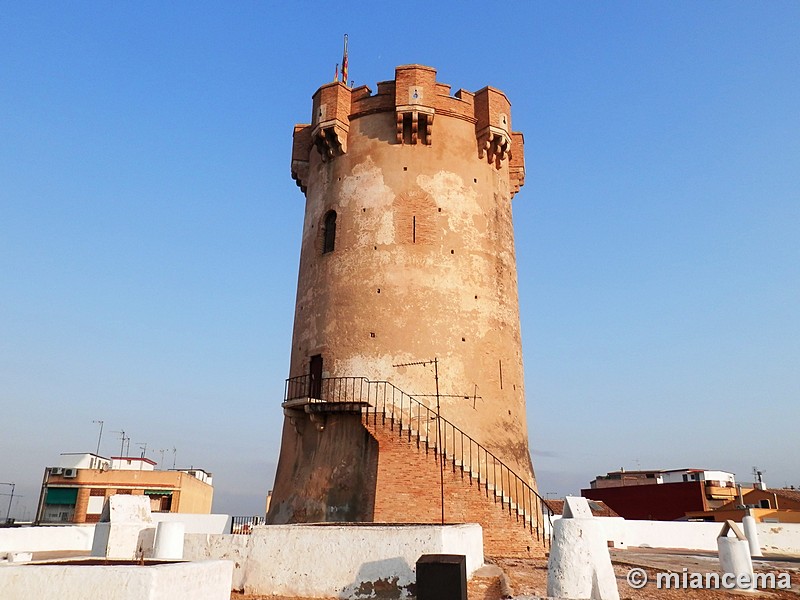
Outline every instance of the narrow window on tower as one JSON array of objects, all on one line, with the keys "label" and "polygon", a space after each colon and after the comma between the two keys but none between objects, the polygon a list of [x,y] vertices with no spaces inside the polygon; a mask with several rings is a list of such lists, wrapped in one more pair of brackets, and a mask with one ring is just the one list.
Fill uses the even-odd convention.
[{"label": "narrow window on tower", "polygon": [[330,210],[325,216],[324,222],[323,241],[323,246],[322,253],[325,254],[333,251],[335,246],[336,228],[336,221],[337,215],[334,210]]},{"label": "narrow window on tower", "polygon": [[428,117],[424,114],[420,114],[418,118],[419,118],[418,129],[418,133],[419,139],[422,144],[426,145],[428,144],[427,129],[427,123]]},{"label": "narrow window on tower", "polygon": [[403,113],[403,143],[409,145],[414,144],[413,127],[413,117],[412,113]]}]

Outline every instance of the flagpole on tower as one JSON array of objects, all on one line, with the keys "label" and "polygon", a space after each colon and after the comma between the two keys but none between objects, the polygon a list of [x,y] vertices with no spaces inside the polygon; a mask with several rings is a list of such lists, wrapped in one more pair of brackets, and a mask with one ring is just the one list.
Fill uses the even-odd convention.
[{"label": "flagpole on tower", "polygon": [[348,35],[344,33],[344,44],[342,64],[342,80],[347,86],[348,82]]}]

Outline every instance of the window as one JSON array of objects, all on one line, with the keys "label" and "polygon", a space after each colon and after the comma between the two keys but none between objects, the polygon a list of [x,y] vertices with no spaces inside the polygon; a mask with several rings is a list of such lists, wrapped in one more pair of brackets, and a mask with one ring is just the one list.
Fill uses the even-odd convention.
[{"label": "window", "polygon": [[336,228],[336,221],[337,215],[335,211],[331,210],[325,216],[323,234],[323,248],[322,250],[323,254],[328,253],[333,251],[335,246]]},{"label": "window", "polygon": [[172,490],[145,490],[145,495],[149,496],[151,509],[152,512],[170,512],[172,505]]}]

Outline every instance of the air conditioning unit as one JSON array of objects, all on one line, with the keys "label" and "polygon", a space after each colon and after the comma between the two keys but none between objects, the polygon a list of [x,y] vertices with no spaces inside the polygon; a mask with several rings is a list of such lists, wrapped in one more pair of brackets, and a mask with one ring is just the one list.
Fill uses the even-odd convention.
[{"label": "air conditioning unit", "polygon": [[75,478],[77,475],[77,469],[73,468],[65,468],[63,472],[64,479],[65,478]]},{"label": "air conditioning unit", "polygon": [[50,474],[53,475],[60,475],[64,472],[63,468],[59,467],[52,467],[50,470]]}]

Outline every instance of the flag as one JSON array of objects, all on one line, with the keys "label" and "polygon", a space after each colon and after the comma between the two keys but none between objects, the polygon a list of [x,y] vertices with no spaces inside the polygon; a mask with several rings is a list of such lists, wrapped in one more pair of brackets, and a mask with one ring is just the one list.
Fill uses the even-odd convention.
[{"label": "flag", "polygon": [[334,82],[338,82],[339,80],[339,65],[340,64],[336,63],[335,72]]},{"label": "flag", "polygon": [[344,46],[342,64],[342,80],[347,86],[348,80],[348,36],[346,33],[344,36]]}]

